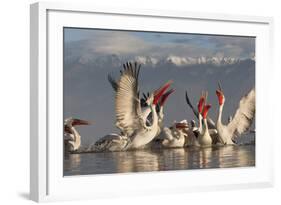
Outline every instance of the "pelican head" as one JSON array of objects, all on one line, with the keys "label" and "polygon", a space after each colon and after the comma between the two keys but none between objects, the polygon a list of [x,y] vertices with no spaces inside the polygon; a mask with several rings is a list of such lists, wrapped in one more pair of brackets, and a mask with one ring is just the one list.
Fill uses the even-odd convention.
[{"label": "pelican head", "polygon": [[169,90],[163,94],[160,100],[160,106],[163,107],[168,98],[175,90],[176,89],[171,89]]},{"label": "pelican head", "polygon": [[158,110],[159,108],[158,102],[162,99],[160,98],[166,94],[167,95],[166,99],[173,91],[169,91],[166,93],[165,92],[170,86],[172,82],[173,81],[169,81],[166,83],[158,89],[153,92],[151,96],[149,93],[145,94],[143,94],[143,98],[141,100],[141,106],[144,107],[148,106],[153,104],[154,105],[158,106]]},{"label": "pelican head", "polygon": [[170,129],[178,136],[179,136],[181,132],[184,133],[186,133],[188,128],[188,124],[186,120],[182,120],[184,121],[178,122],[175,121],[173,125]]},{"label": "pelican head", "polygon": [[198,108],[198,112],[202,114],[203,108],[205,104],[205,99],[206,101],[205,96],[203,93],[202,91],[202,93],[197,106]]},{"label": "pelican head", "polygon": [[70,118],[65,119],[64,124],[64,131],[71,134],[72,132],[71,133],[71,128],[78,125],[88,125],[92,124],[88,121],[75,118],[70,117]]},{"label": "pelican head", "polygon": [[206,119],[207,117],[208,112],[211,107],[211,104],[208,104],[204,106],[203,111],[203,118]]},{"label": "pelican head", "polygon": [[[171,89],[169,90],[163,94],[162,95],[159,100],[157,104],[156,105],[156,112],[159,113],[160,113],[161,108],[163,109],[163,107],[166,102],[168,98],[175,90],[176,89]],[[147,107],[149,102],[153,102],[152,98],[151,96],[150,93],[143,93],[143,95],[140,101],[141,105],[141,107]],[[150,97],[151,97],[151,99],[149,99]],[[163,112],[163,110],[161,111]]]},{"label": "pelican head", "polygon": [[[158,89],[152,93],[154,94],[149,98],[148,97],[148,102],[146,103],[156,105],[160,99],[164,94],[167,89],[169,88],[172,83],[172,81],[169,81],[166,83]],[[169,96],[172,92],[169,94],[168,94]]]},{"label": "pelican head", "polygon": [[175,128],[181,130],[187,129],[188,128],[188,124],[184,122],[177,122],[179,123],[175,123]]},{"label": "pelican head", "polygon": [[219,105],[223,105],[225,101],[225,96],[224,98],[223,90],[222,90],[220,82],[218,84],[218,89],[216,90],[216,94],[218,98],[219,104]]}]

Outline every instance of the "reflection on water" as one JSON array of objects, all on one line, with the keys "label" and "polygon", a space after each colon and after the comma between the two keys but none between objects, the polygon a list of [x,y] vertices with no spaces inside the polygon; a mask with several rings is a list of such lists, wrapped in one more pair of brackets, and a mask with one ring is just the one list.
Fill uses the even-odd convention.
[{"label": "reflection on water", "polygon": [[142,150],[122,152],[94,153],[74,154],[67,156],[64,161],[64,175],[67,176],[74,175],[97,174],[119,173],[134,172],[156,171],[173,170],[199,169],[206,168],[216,168],[239,167],[255,166],[255,145],[245,145],[243,146],[232,146],[210,147],[203,148],[195,147],[188,148],[168,149]]}]

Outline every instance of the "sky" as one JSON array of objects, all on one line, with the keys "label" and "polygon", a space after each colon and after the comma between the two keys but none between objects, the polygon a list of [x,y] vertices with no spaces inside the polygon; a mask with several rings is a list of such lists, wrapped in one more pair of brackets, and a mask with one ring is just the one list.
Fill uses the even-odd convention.
[{"label": "sky", "polygon": [[65,28],[64,37],[65,44],[77,41],[88,41],[88,47],[91,47],[91,51],[106,54],[130,55],[148,55],[153,56],[170,55],[198,57],[199,56],[222,56],[238,58],[249,58],[253,57],[255,50],[255,38],[226,36],[189,34],[146,32],[130,31],[132,32],[122,31],[105,30],[89,29]]},{"label": "sky", "polygon": [[[165,108],[165,125],[169,126],[172,122],[184,119],[190,120],[195,118],[185,103],[184,92],[188,91],[195,106],[202,90],[208,90],[209,94],[209,99],[213,106],[210,112],[211,117],[216,118],[217,106],[215,91],[218,81],[220,81],[226,93],[225,119],[234,113],[241,97],[255,86],[255,38],[253,37],[188,34],[132,31],[127,31],[92,29],[64,28],[64,118],[74,117],[93,121],[93,125],[78,128],[82,138],[82,144],[87,146],[108,133],[119,131],[115,128],[114,93],[107,79],[107,74],[111,74],[118,78],[122,64],[128,61],[137,61],[142,64],[139,83],[141,92],[150,92],[169,80],[174,80],[172,87],[176,89],[169,99]],[[209,59],[208,63],[199,61],[200,58]]]}]

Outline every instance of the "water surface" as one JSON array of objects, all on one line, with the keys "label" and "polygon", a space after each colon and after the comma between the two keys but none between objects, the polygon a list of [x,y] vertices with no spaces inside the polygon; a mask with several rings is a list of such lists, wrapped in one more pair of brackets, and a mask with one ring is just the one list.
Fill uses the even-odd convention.
[{"label": "water surface", "polygon": [[201,148],[197,147],[170,149],[138,150],[134,151],[118,152],[91,153],[71,154],[64,159],[64,176],[79,175],[102,174],[118,173],[158,171],[173,170],[203,169],[208,168],[222,168],[255,166],[255,145],[243,145],[237,146],[228,145],[230,146],[211,147]]}]

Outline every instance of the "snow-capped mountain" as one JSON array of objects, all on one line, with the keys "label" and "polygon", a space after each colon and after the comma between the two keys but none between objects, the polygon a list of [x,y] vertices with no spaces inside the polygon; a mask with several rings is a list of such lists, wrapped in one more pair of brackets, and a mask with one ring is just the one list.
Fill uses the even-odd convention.
[{"label": "snow-capped mountain", "polygon": [[[154,62],[158,63],[168,63],[173,64],[177,66],[181,66],[194,65],[208,64],[220,66],[221,65],[231,65],[237,63],[238,63],[242,60],[238,59],[229,57],[206,57],[202,56],[198,57],[189,57],[171,56],[167,56],[167,57],[160,59],[155,59]],[[149,60],[143,60],[144,64],[146,64],[150,62]]]},{"label": "snow-capped mountain", "polygon": [[142,64],[156,65],[159,61],[159,59],[153,57],[145,56],[136,56],[134,60]]},{"label": "snow-capped mountain", "polygon": [[160,66],[171,65],[179,67],[186,67],[196,65],[204,65],[223,66],[237,64],[243,61],[248,60],[255,61],[255,58],[247,59],[242,59],[230,57],[215,57],[217,56],[207,57],[203,56],[197,57],[190,57],[188,56],[184,57],[172,55],[163,57],[141,56],[134,56],[126,57],[115,54],[110,55],[90,54],[86,54],[88,55],[76,56],[76,59],[72,56],[65,56],[65,60],[69,62],[74,62],[85,65],[89,65],[97,67],[101,67],[110,66],[117,67],[121,66],[124,62],[131,61],[136,61],[142,64],[142,65],[146,65],[152,67]]},{"label": "snow-capped mountain", "polygon": [[[219,66],[224,65],[230,65],[238,63],[242,60],[240,59],[229,57],[206,57],[202,56],[198,57],[183,57],[171,55],[171,56],[164,57],[160,58],[155,57],[143,56],[135,56],[133,60],[138,62],[144,65],[152,65],[152,66],[164,64],[172,64],[178,66],[198,65],[208,64],[213,65]],[[250,59],[253,60],[255,59]]]}]

